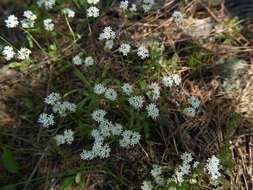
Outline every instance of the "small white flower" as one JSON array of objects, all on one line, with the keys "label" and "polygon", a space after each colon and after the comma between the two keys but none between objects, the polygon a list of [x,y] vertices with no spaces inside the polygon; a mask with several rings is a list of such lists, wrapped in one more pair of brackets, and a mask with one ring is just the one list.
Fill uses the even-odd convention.
[{"label": "small white flower", "polygon": [[54,29],[54,24],[52,19],[46,19],[43,21],[45,30],[49,31],[53,31]]},{"label": "small white flower", "polygon": [[177,169],[175,173],[175,177],[176,183],[177,181],[180,185],[184,180],[184,176],[189,175],[191,171],[191,166],[190,164],[193,160],[192,154],[186,152],[181,155],[182,162],[183,161],[182,165],[180,165]]},{"label": "small white flower", "polygon": [[178,11],[174,11],[173,15],[171,16],[174,18],[177,25],[178,27],[181,23],[182,25],[183,17],[182,13]]},{"label": "small white flower", "polygon": [[54,123],[54,116],[51,114],[43,113],[39,115],[38,124],[39,122],[42,126],[43,127],[47,128],[48,127],[52,125],[54,125],[55,121]]},{"label": "small white flower", "polygon": [[140,140],[141,137],[139,133],[128,130],[124,130],[126,131],[122,131],[124,132],[121,134],[123,138],[121,139],[120,139],[119,143],[121,147],[125,148],[131,145],[133,146],[134,145],[138,144]]},{"label": "small white flower", "polygon": [[65,130],[63,135],[66,143],[68,144],[72,144],[72,143],[74,140],[74,133],[71,129],[67,129]]},{"label": "small white flower", "polygon": [[94,61],[93,57],[89,56],[90,57],[86,57],[84,61],[85,65],[86,66],[90,66],[94,65],[95,61]]},{"label": "small white flower", "polygon": [[66,16],[70,18],[74,18],[75,17],[75,13],[72,9],[68,8],[64,8],[62,11],[62,13],[66,15]]},{"label": "small white flower", "polygon": [[15,53],[13,47],[9,46],[5,46],[2,53],[5,57],[6,60],[8,61],[12,59],[13,57],[14,59]]},{"label": "small white flower", "polygon": [[25,19],[21,20],[21,26],[24,28],[33,28],[35,23],[34,21],[28,19]]},{"label": "small white flower", "polygon": [[144,101],[144,97],[142,96],[133,96],[129,98],[128,101],[130,105],[134,107],[134,108],[138,110],[142,108],[143,106]]},{"label": "small white flower", "polygon": [[11,15],[5,20],[6,26],[6,27],[10,28],[14,28],[18,26],[19,22],[17,17],[15,15]]},{"label": "small white flower", "polygon": [[146,13],[147,12],[150,11],[155,3],[154,0],[143,0],[143,4],[142,7]]},{"label": "small white flower", "polygon": [[161,167],[157,165],[153,165],[153,169],[151,170],[151,174],[155,180],[156,184],[161,185],[165,184],[164,183],[164,180],[162,176],[162,169]]},{"label": "small white flower", "polygon": [[194,170],[195,169],[199,166],[200,162],[196,161],[195,161],[193,165]]},{"label": "small white flower", "polygon": [[47,96],[44,100],[45,103],[52,106],[54,105],[61,100],[61,95],[58,93],[53,92]]},{"label": "small white flower", "polygon": [[172,87],[173,85],[178,86],[181,84],[182,80],[180,75],[178,74],[172,74],[171,76],[167,76],[163,77],[162,82],[165,87]]},{"label": "small white flower", "polygon": [[108,27],[106,27],[104,28],[102,33],[100,34],[99,39],[100,40],[104,40],[104,39],[108,40],[112,40],[115,39],[116,35],[116,34],[109,25]]},{"label": "small white flower", "polygon": [[94,93],[98,95],[99,95],[103,94],[106,90],[107,89],[103,84],[99,83],[100,84],[96,84],[94,87]]},{"label": "small white flower", "polygon": [[194,108],[190,107],[186,108],[183,110],[183,112],[184,114],[189,117],[195,117],[196,113],[196,110]]},{"label": "small white flower", "polygon": [[63,135],[57,135],[55,136],[56,144],[59,146],[63,144],[65,144],[65,139]]},{"label": "small white flower", "polygon": [[24,60],[29,59],[29,57],[31,53],[32,52],[28,49],[26,48],[22,48],[18,51],[18,56],[16,57],[20,60]]},{"label": "small white flower", "polygon": [[124,43],[122,44],[121,45],[119,49],[119,53],[120,52],[125,56],[127,56],[130,51],[131,47],[129,44]]},{"label": "small white flower", "polygon": [[72,58],[72,60],[73,64],[77,65],[81,65],[83,60],[82,59],[80,55],[80,54],[77,55]]},{"label": "small white flower", "polygon": [[129,2],[127,1],[129,0],[124,0],[120,2],[120,8],[124,10],[127,10]]},{"label": "small white flower", "polygon": [[99,109],[94,111],[93,111],[92,115],[92,119],[99,123],[104,121],[106,119],[104,118],[107,113],[105,110]]},{"label": "small white flower", "polygon": [[193,161],[193,158],[191,153],[186,152],[181,155],[181,160],[182,158],[183,163],[189,163]]},{"label": "small white flower", "polygon": [[115,125],[111,124],[113,123],[109,121],[105,119],[99,123],[99,128],[101,135],[105,138],[111,136],[111,128]]},{"label": "small white flower", "polygon": [[147,108],[148,116],[155,120],[159,115],[159,109],[158,109],[156,104],[152,103],[151,103],[147,106],[146,110]]},{"label": "small white flower", "polygon": [[138,144],[141,138],[141,135],[137,132],[132,132],[132,137],[130,142],[130,146],[131,144],[132,146]]},{"label": "small white flower", "polygon": [[90,17],[94,17],[95,18],[99,16],[99,9],[97,7],[93,6],[92,6],[88,8],[87,11],[87,16]]},{"label": "small white flower", "polygon": [[113,40],[107,40],[105,43],[105,49],[111,50],[113,48],[114,42]]},{"label": "small white flower", "polygon": [[130,95],[133,93],[133,86],[127,83],[124,83],[122,87],[121,87],[124,93],[129,96]]},{"label": "small white flower", "polygon": [[212,157],[208,159],[206,164],[205,167],[208,173],[211,177],[211,179],[213,182],[217,181],[217,180],[221,175],[219,171],[220,160],[214,155]]},{"label": "small white flower", "polygon": [[101,131],[97,129],[93,129],[91,132],[91,136],[93,137],[95,142],[93,143],[104,143],[104,139],[105,140],[103,135],[102,135]]},{"label": "small white flower", "polygon": [[140,47],[139,47],[137,51],[137,55],[142,59],[144,59],[148,57],[149,57],[149,53],[148,49],[143,46],[142,46]]},{"label": "small white flower", "polygon": [[152,190],[154,188],[151,182],[149,181],[143,181],[141,188],[141,190]]},{"label": "small white flower", "polygon": [[193,96],[192,96],[188,98],[188,103],[192,105],[191,106],[195,109],[197,109],[200,105],[200,101],[197,97]]},{"label": "small white flower", "polygon": [[76,105],[73,103],[67,102],[69,101],[63,101],[65,102],[60,103],[62,102],[55,102],[57,103],[53,105],[53,109],[52,107],[54,113],[58,113],[61,117],[65,117],[67,114],[67,112],[75,112],[76,110]]},{"label": "small white flower", "polygon": [[117,135],[117,136],[121,134],[123,129],[123,126],[120,124],[116,123],[112,128],[111,126],[111,131],[112,135]]},{"label": "small white flower", "polygon": [[36,3],[41,7],[42,7],[43,3],[46,10],[52,9],[56,2],[56,0],[40,0]]},{"label": "small white flower", "polygon": [[171,76],[167,76],[163,78],[162,81],[163,85],[166,87],[172,87],[174,82],[173,78]]},{"label": "small white flower", "polygon": [[160,95],[160,87],[158,83],[152,83],[152,84],[148,86],[149,91],[147,93],[148,96],[151,100],[156,101],[159,99]]},{"label": "small white flower", "polygon": [[110,148],[108,144],[103,145],[100,143],[96,144],[98,143],[96,143],[93,145],[92,152],[94,156],[94,157],[98,157],[102,159],[107,158],[110,156],[111,149]]},{"label": "small white flower", "polygon": [[28,10],[26,11],[24,11],[23,16],[32,21],[35,21],[37,19],[37,15],[35,15],[32,11]]},{"label": "small white flower", "polygon": [[181,84],[182,80],[180,75],[178,74],[173,74],[172,77],[174,82],[176,86],[179,86]]},{"label": "small white flower", "polygon": [[132,4],[129,10],[132,12],[136,12],[137,11],[137,7],[136,4]]},{"label": "small white flower", "polygon": [[117,98],[117,93],[114,89],[108,88],[107,90],[106,88],[105,94],[105,98],[110,99],[108,100],[115,101]]},{"label": "small white flower", "polygon": [[87,0],[87,3],[90,4],[94,4],[94,5],[98,4],[100,0]]},{"label": "small white flower", "polygon": [[94,155],[92,151],[85,150],[84,149],[80,155],[81,159],[84,160],[93,160],[95,156]]}]

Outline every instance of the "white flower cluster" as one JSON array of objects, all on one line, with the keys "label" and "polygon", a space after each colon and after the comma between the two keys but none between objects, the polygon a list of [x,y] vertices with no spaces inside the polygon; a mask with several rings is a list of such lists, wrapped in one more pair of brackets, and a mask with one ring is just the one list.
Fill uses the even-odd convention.
[{"label": "white flower cluster", "polygon": [[21,24],[23,28],[33,28],[35,24],[35,19],[36,21],[37,17],[32,11],[28,10],[26,11],[25,11],[23,15],[25,18],[26,19],[21,20]]},{"label": "white flower cluster", "polygon": [[200,101],[197,97],[193,96],[190,96],[188,99],[188,103],[191,104],[192,107],[196,109],[199,107],[201,102]]},{"label": "white flower cluster", "polygon": [[191,171],[191,167],[190,163],[193,161],[193,157],[192,157],[191,153],[183,153],[181,156],[182,162],[183,160],[182,166],[181,164],[177,170],[176,175],[176,181],[180,184],[184,181],[183,177],[189,175]]},{"label": "white flower cluster", "polygon": [[93,6],[92,6],[88,8],[87,11],[87,17],[92,17],[97,18],[99,15],[99,11],[100,11],[97,7]]},{"label": "white flower cluster", "polygon": [[[154,179],[155,183],[159,186],[164,185],[169,186],[176,183],[180,185],[184,182],[186,178],[185,177],[190,175],[191,174],[191,170],[196,169],[201,164],[197,161],[192,161],[194,160],[191,153],[184,152],[181,156],[182,164],[178,166],[175,171],[175,174],[169,177],[170,178],[166,177],[167,180],[165,182],[165,176],[162,175],[162,167],[157,165],[153,165],[153,169],[151,170],[151,174]],[[220,161],[217,157],[213,155],[212,157],[208,159],[206,165],[205,163],[204,171],[208,171],[207,172],[210,176],[212,185],[217,185],[218,183],[218,178],[222,175],[219,171],[220,165]],[[151,181],[144,181],[141,187],[142,190],[148,190],[153,189],[153,186]]]},{"label": "white flower cluster", "polygon": [[152,190],[154,188],[151,182],[152,181],[143,181],[141,188],[141,190]]},{"label": "white flower cluster", "polygon": [[18,26],[19,22],[17,17],[15,15],[12,15],[8,16],[9,17],[5,20],[6,26],[6,27],[10,28],[14,28]]},{"label": "white flower cluster", "polygon": [[[7,61],[9,61],[16,56],[16,54],[13,48],[14,47],[9,46],[5,46],[3,49],[2,53]],[[31,50],[30,50],[26,48],[20,48],[22,49],[18,50],[17,55],[17,59],[22,60],[24,60],[29,59],[30,53],[31,55]]]},{"label": "white flower cluster", "polygon": [[83,61],[80,55],[81,54],[76,54],[78,55],[75,55],[72,59],[73,64],[76,65],[81,65]]},{"label": "white flower cluster", "polygon": [[15,53],[13,47],[9,46],[5,46],[3,49],[2,53],[6,60],[8,61],[12,59],[13,57],[14,59]]},{"label": "white flower cluster", "polygon": [[153,167],[151,171],[151,174],[154,179],[156,184],[159,185],[163,185],[164,183],[164,179],[162,175],[162,167],[157,165],[153,165]]},{"label": "white flower cluster", "polygon": [[218,179],[221,175],[219,171],[220,164],[220,160],[214,155],[212,157],[208,159],[206,164],[205,167],[205,168],[210,176],[211,176],[212,183],[216,184]]},{"label": "white flower cluster", "polygon": [[152,83],[152,84],[148,86],[148,90],[147,93],[146,93],[149,98],[153,101],[157,101],[159,99],[160,95],[160,87],[158,83]]},{"label": "white flower cluster", "polygon": [[99,83],[100,84],[96,84],[94,87],[94,93],[98,95],[100,95],[104,94],[104,97],[109,100],[114,101],[116,100],[118,95],[117,96],[117,92],[114,89],[105,87],[103,84]]},{"label": "white flower cluster", "polygon": [[177,26],[181,25],[183,20],[183,16],[181,12],[179,11],[174,11],[173,15],[171,16],[173,17],[175,21]]},{"label": "white flower cluster", "polygon": [[89,4],[93,4],[94,5],[98,4],[100,0],[87,0],[88,5]]},{"label": "white flower cluster", "polygon": [[39,115],[38,124],[39,122],[42,126],[43,127],[47,128],[52,125],[54,125],[55,121],[54,123],[54,116],[52,114],[42,113]]},{"label": "white flower cluster", "polygon": [[151,10],[155,3],[154,0],[143,0],[142,8],[143,8],[145,12],[147,12]]},{"label": "white flower cluster", "polygon": [[113,40],[107,40],[105,43],[105,49],[110,50],[113,48],[114,42]]},{"label": "white flower cluster", "polygon": [[54,26],[55,26],[52,19],[48,18],[49,19],[45,19],[43,22],[45,30],[49,31],[53,31],[54,30]]},{"label": "white flower cluster", "polygon": [[172,74],[172,75],[164,77],[162,80],[163,85],[166,87],[172,87],[173,85],[178,86],[181,84],[182,80],[180,75],[178,74]]},{"label": "white flower cluster", "polygon": [[136,4],[133,3],[129,9],[131,12],[136,12],[137,11],[137,7]]},{"label": "white flower cluster", "polygon": [[116,34],[112,29],[110,26],[106,27],[104,28],[102,34],[101,32],[98,39],[101,40],[99,41],[106,40],[105,45],[105,49],[111,50],[113,48],[114,42],[113,40],[116,38]]},{"label": "white flower cluster", "polygon": [[[59,95],[61,94],[55,93],[54,92],[50,94],[44,99],[44,102],[52,107],[53,112],[58,114],[62,117],[64,117],[70,112],[75,112],[76,110],[76,105],[67,101],[61,101],[62,97]],[[54,124],[54,116],[51,114],[43,113],[39,115],[38,123],[39,123],[44,127],[49,127],[49,126]]]},{"label": "white flower cluster", "polygon": [[125,12],[128,8],[129,2],[127,1],[129,0],[124,0],[120,2],[120,8],[124,10]]},{"label": "white flower cluster", "polygon": [[67,113],[71,112],[75,112],[76,110],[76,105],[73,103],[66,101],[62,101],[64,102],[57,102],[55,105],[54,104],[52,108],[54,113],[56,113],[60,115],[61,117],[65,117],[67,114]]},{"label": "white flower cluster", "polygon": [[135,109],[139,110],[143,107],[144,101],[144,97],[142,96],[132,96],[129,98],[128,99],[129,104],[135,108]]},{"label": "white flower cluster", "polygon": [[56,142],[58,146],[66,143],[68,144],[72,144],[72,143],[74,140],[74,132],[70,129],[66,129],[62,135],[56,135],[55,138]]},{"label": "white flower cluster", "polygon": [[[92,6],[88,8],[87,11],[87,17],[92,17],[97,18],[99,15],[99,11],[100,11],[97,7],[93,6]],[[99,0],[87,0],[87,3],[93,5],[95,5],[99,3]]]},{"label": "white flower cluster", "polygon": [[149,52],[147,48],[143,46],[140,46],[137,50],[137,54],[141,59],[145,59],[145,58],[149,57]]},{"label": "white flower cluster", "polygon": [[74,18],[75,16],[75,11],[71,10],[73,9],[68,8],[64,8],[62,11],[63,15],[64,14],[69,18]]},{"label": "white flower cluster", "polygon": [[119,48],[119,52],[120,52],[125,56],[127,56],[131,49],[131,46],[129,44],[125,43],[121,44],[121,46]]},{"label": "white flower cluster", "polygon": [[37,0],[37,4],[41,7],[44,6],[45,9],[48,10],[53,8],[56,3],[56,0],[39,0],[38,2]]},{"label": "white flower cluster", "polygon": [[123,93],[124,93],[129,96],[133,93],[133,86],[128,83],[124,83],[122,87],[121,86]]},{"label": "white flower cluster", "polygon": [[98,95],[102,95],[106,90],[107,89],[103,84],[99,83],[100,84],[96,84],[94,87],[94,93]]},{"label": "white flower cluster", "polygon": [[191,117],[195,117],[197,110],[199,107],[201,102],[200,101],[197,97],[193,96],[192,96],[188,98],[188,102],[191,106],[184,109],[183,112],[186,116]]},{"label": "white flower cluster", "polygon": [[108,27],[106,27],[104,28],[102,33],[100,34],[99,39],[100,40],[114,40],[116,36],[116,34],[109,25]]},{"label": "white flower cluster", "polygon": [[29,59],[30,53],[31,55],[31,50],[28,49],[23,47],[24,48],[22,48],[18,51],[17,58],[20,60],[25,60]]},{"label": "white flower cluster", "polygon": [[94,61],[93,57],[89,56],[84,59],[84,62],[83,59],[81,58],[81,54],[78,54],[72,58],[72,61],[74,65],[82,65],[84,63],[84,65],[88,67],[94,65],[95,63],[95,59]]},{"label": "white flower cluster", "polygon": [[146,107],[148,114],[148,116],[155,120],[159,115],[159,110],[156,104],[152,103],[151,103]]},{"label": "white flower cluster", "polygon": [[99,123],[98,129],[93,129],[91,133],[91,135],[94,139],[94,143],[92,149],[90,150],[83,150],[81,154],[80,155],[82,160],[91,160],[97,158],[102,158],[100,159],[106,158],[110,156],[111,149],[109,145],[110,144],[105,143],[106,138],[108,138],[112,136],[117,136],[122,137],[119,142],[120,146],[125,147],[125,148],[131,145],[134,145],[138,143],[140,139],[140,137],[139,133],[130,131],[131,130],[125,130],[124,132],[122,125],[121,125],[117,123],[114,124],[110,121],[105,118],[105,116],[107,112],[101,109],[99,109],[92,112],[92,119]]},{"label": "white flower cluster", "polygon": [[85,66],[88,66],[86,67],[91,66],[95,64],[95,62],[93,58],[94,57],[89,56],[85,58],[84,62]]},{"label": "white flower cluster", "polygon": [[122,137],[123,137],[119,142],[120,146],[123,147],[129,147],[130,145],[132,146],[138,144],[140,140],[141,136],[139,133],[128,130],[126,130],[122,133]]}]

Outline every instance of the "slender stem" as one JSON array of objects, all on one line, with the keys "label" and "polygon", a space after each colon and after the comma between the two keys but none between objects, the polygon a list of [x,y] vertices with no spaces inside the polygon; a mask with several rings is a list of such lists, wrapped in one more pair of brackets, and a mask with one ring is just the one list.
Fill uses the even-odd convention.
[{"label": "slender stem", "polygon": [[65,13],[64,17],[65,15],[65,19],[68,27],[70,31],[72,36],[73,36],[73,41],[76,42],[76,39],[75,34],[72,28],[66,15]]},{"label": "slender stem", "polygon": [[3,37],[0,35],[0,39],[6,43],[11,46],[16,50],[18,49],[7,40]]}]

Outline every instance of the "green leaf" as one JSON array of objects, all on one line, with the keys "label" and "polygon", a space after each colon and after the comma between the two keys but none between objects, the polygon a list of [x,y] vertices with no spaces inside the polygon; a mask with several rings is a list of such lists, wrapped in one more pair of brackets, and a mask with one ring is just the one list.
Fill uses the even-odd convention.
[{"label": "green leaf", "polygon": [[61,185],[60,190],[64,190],[69,187],[73,185],[75,181],[75,176],[70,176],[72,177],[65,178]]},{"label": "green leaf", "polygon": [[8,185],[0,187],[0,190],[15,190],[16,188],[16,186],[14,185]]},{"label": "green leaf", "polygon": [[11,173],[18,173],[18,165],[14,158],[12,153],[11,150],[10,150],[5,147],[3,149],[2,160],[4,167]]},{"label": "green leaf", "polygon": [[85,85],[89,85],[89,83],[85,76],[79,71],[81,70],[75,69],[74,73],[76,77],[78,77]]}]

